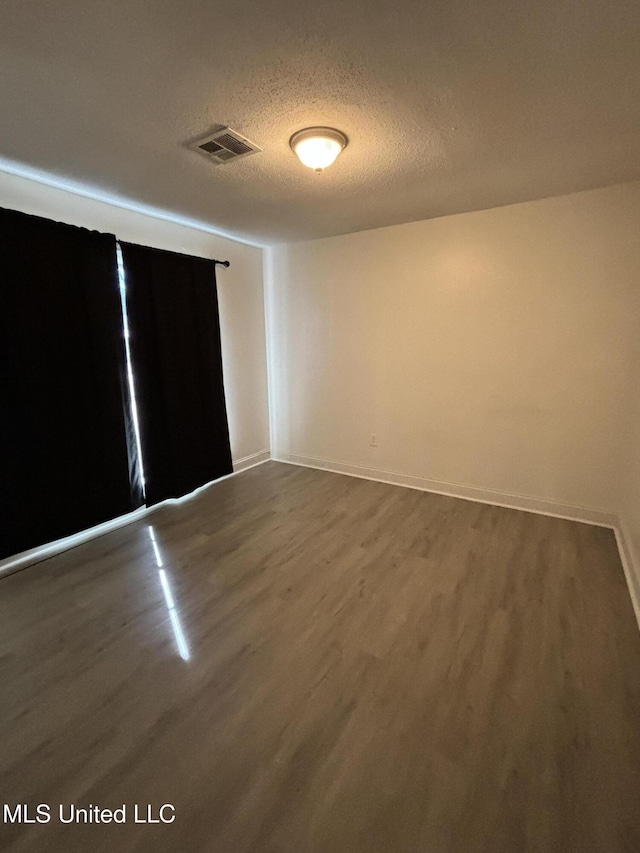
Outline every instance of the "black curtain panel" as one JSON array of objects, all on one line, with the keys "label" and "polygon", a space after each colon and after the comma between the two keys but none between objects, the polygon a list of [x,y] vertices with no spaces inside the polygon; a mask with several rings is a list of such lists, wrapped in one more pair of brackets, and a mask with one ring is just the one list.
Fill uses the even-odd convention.
[{"label": "black curtain panel", "polygon": [[130,487],[124,411],[125,395],[125,358],[114,237],[0,208],[0,380],[2,413],[0,419],[0,472],[1,480],[0,557],[5,557],[82,530],[131,511],[134,507]]},{"label": "black curtain panel", "polygon": [[215,269],[213,261],[121,242],[124,263],[131,348],[148,506],[167,498],[183,496],[205,483],[232,472],[232,466],[224,392]]}]

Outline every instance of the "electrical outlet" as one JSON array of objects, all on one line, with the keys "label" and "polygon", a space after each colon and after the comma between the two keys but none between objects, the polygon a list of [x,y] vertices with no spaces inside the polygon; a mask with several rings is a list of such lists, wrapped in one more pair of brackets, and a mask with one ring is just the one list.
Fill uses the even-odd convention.
[{"label": "electrical outlet", "polygon": [[378,447],[377,440],[377,435],[375,434],[371,434],[370,446],[374,447]]}]

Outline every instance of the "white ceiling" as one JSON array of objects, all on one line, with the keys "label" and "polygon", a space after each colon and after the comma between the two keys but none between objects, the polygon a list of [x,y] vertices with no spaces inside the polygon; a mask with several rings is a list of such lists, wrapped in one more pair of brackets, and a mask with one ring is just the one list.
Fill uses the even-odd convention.
[{"label": "white ceiling", "polygon": [[[324,0],[304,6],[300,0],[245,0],[241,4],[219,0],[120,0],[98,3],[76,0],[4,0],[0,5],[0,156],[76,181],[113,195],[180,215],[264,244],[333,235],[640,179],[640,4],[635,0]],[[287,143],[294,130],[313,124],[333,125],[347,133],[351,143],[331,168],[319,177],[298,162]],[[260,145],[262,153],[217,167],[185,146],[217,125],[228,125]]]}]

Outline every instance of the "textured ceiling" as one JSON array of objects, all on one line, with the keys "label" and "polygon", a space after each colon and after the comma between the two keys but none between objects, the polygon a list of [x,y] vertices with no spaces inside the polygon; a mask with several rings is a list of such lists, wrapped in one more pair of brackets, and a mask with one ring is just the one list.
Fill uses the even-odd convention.
[{"label": "textured ceiling", "polygon": [[[634,0],[405,0],[401,3],[372,0],[331,0],[305,5],[298,0],[247,0],[237,3],[190,0],[111,0],[107,4],[76,0],[3,0],[0,7],[0,156],[132,201],[178,214],[263,244],[331,235],[566,193],[640,178],[640,3]],[[311,124],[326,124],[344,130],[351,142],[334,166],[319,176],[299,164],[287,145],[293,131]],[[186,145],[216,126],[228,124],[257,143],[264,153],[216,167]]]}]

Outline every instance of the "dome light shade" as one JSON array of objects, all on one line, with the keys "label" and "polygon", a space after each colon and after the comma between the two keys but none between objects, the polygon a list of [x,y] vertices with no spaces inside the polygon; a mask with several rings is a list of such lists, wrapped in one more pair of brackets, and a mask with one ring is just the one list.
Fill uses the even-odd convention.
[{"label": "dome light shade", "polygon": [[290,138],[290,146],[303,164],[319,173],[334,162],[338,156],[348,143],[347,137],[341,132],[335,129],[326,127],[310,127],[297,132]]}]

